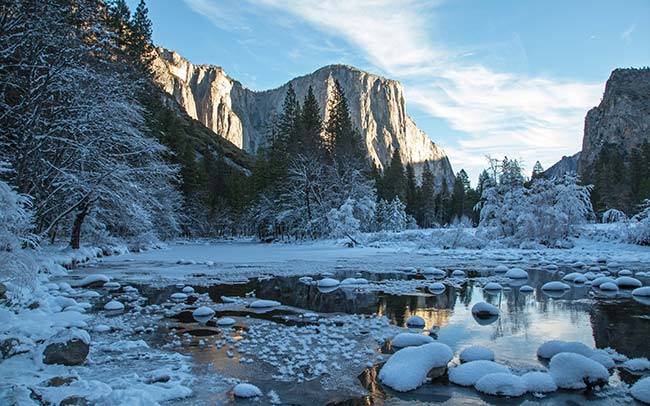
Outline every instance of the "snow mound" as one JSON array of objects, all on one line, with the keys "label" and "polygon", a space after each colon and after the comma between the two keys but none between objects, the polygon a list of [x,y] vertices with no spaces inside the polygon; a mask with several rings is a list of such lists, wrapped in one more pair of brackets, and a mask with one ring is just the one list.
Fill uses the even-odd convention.
[{"label": "snow mound", "polygon": [[493,373],[484,376],[476,382],[475,389],[480,392],[491,395],[499,396],[516,397],[523,396],[526,392],[526,386],[524,381],[519,377],[510,373]]},{"label": "snow mound", "polygon": [[270,300],[256,300],[249,305],[250,308],[267,308],[279,306],[281,305],[281,303],[276,301]]},{"label": "snow mound", "polygon": [[464,363],[480,360],[494,361],[495,356],[493,351],[487,347],[479,346],[473,346],[466,348],[460,353],[459,357],[461,362]]},{"label": "snow mound", "polygon": [[214,310],[210,308],[205,306],[201,306],[193,311],[192,315],[196,320],[201,319],[210,318],[215,314]]},{"label": "snow mound", "polygon": [[421,317],[416,315],[413,315],[406,320],[406,325],[409,327],[415,327],[424,328],[426,324],[425,320]]},{"label": "snow mound", "polygon": [[403,347],[418,346],[434,342],[433,337],[426,335],[414,333],[400,333],[393,338],[392,343],[393,346],[402,348]]},{"label": "snow mound", "polygon": [[645,378],[641,379],[635,383],[632,387],[630,391],[631,394],[635,399],[644,403],[650,404],[650,376]]},{"label": "snow mound", "polygon": [[623,363],[623,367],[629,370],[637,372],[648,370],[650,370],[650,361],[646,358],[635,358],[627,360]]},{"label": "snow mound", "polygon": [[332,278],[324,278],[320,280],[317,283],[319,287],[327,288],[334,287],[338,286],[341,283],[337,280]]},{"label": "snow mound", "polygon": [[580,354],[563,352],[552,357],[549,366],[550,372],[559,388],[566,389],[584,389],[589,386],[606,384],[610,376],[608,370],[601,364]]},{"label": "snow mound", "polygon": [[461,270],[455,270],[452,272],[452,276],[455,277],[465,277],[465,272]]},{"label": "snow mound", "polygon": [[557,390],[557,385],[554,380],[552,375],[546,372],[532,371],[534,372],[529,372],[521,376],[521,378],[524,383],[526,387],[527,392],[534,393],[546,393],[553,392]]},{"label": "snow mound", "polygon": [[90,275],[75,283],[75,286],[82,287],[101,282],[103,284],[110,281],[110,279],[108,276],[101,274],[92,274],[94,275]]},{"label": "snow mound", "polygon": [[617,274],[619,277],[626,276],[633,276],[633,272],[629,270],[625,269],[624,270],[620,270]]},{"label": "snow mound", "polygon": [[430,268],[424,268],[422,271],[423,274],[432,276],[435,278],[444,278],[447,274],[445,271],[438,268],[432,267],[428,267]]},{"label": "snow mound", "polygon": [[224,317],[217,320],[216,324],[220,326],[227,326],[235,324],[236,321],[233,319],[228,317]]},{"label": "snow mound", "polygon": [[534,288],[528,285],[523,285],[525,286],[520,287],[519,291],[525,293],[529,293],[534,291]]},{"label": "snow mound", "polygon": [[520,268],[513,268],[506,272],[505,277],[507,277],[513,279],[527,279],[528,277],[528,273],[524,270]]},{"label": "snow mound", "polygon": [[124,309],[124,305],[121,302],[114,300],[111,301],[105,304],[104,309],[108,311],[115,311],[122,310]]},{"label": "snow mound", "polygon": [[245,383],[241,383],[236,385],[233,389],[233,393],[236,397],[243,398],[250,398],[255,397],[263,395],[261,391],[257,386],[251,384]]},{"label": "snow mound", "polygon": [[453,357],[453,353],[450,347],[441,343],[431,343],[421,346],[404,348],[392,355],[382,368],[378,376],[379,380],[384,384],[397,391],[404,392],[415,389],[424,383],[427,379],[427,375],[429,371],[435,368],[446,367],[449,362]]},{"label": "snow mound", "polygon": [[632,295],[637,296],[639,296],[650,297],[650,286],[646,287],[643,287],[637,288],[632,291]]},{"label": "snow mound", "polygon": [[183,293],[190,294],[195,292],[194,288],[190,286],[187,286],[182,289],[182,291]]},{"label": "snow mound", "polygon": [[642,284],[639,280],[632,277],[626,276],[621,276],[623,277],[618,277],[615,281],[618,286],[624,288],[637,288],[642,286]]},{"label": "snow mound", "polygon": [[474,315],[480,318],[486,318],[500,315],[499,314],[499,309],[496,307],[486,302],[479,302],[474,305],[471,310]]},{"label": "snow mound", "polygon": [[509,270],[510,269],[506,266],[502,264],[495,266],[495,272],[498,273],[507,273]]},{"label": "snow mound", "polygon": [[592,281],[592,285],[598,287],[604,283],[615,283],[615,280],[612,278],[604,276],[600,276],[602,277],[598,277]]},{"label": "snow mound", "polygon": [[490,282],[483,286],[484,291],[485,290],[490,290],[495,291],[502,290],[502,286],[498,283],[494,282]]},{"label": "snow mound", "polygon": [[605,291],[618,291],[618,285],[614,284],[616,283],[608,282],[604,282],[606,283],[602,283],[599,287],[600,290]]},{"label": "snow mound", "polygon": [[434,291],[432,292],[440,293],[444,292],[446,288],[444,284],[442,283],[437,282],[432,284],[428,286],[429,291]]},{"label": "snow mound", "polygon": [[611,356],[610,356],[606,353],[604,351],[600,352],[596,352],[592,355],[589,358],[599,363],[608,369],[611,369],[615,367],[615,363]]},{"label": "snow mound", "polygon": [[552,359],[556,354],[563,353],[575,353],[587,357],[591,357],[594,353],[593,349],[580,342],[568,342],[556,340],[551,340],[543,343],[537,350],[537,356],[546,359]]},{"label": "snow mound", "polygon": [[368,284],[368,280],[364,278],[347,278],[340,282],[341,287],[342,286],[351,286],[366,285]]},{"label": "snow mound", "polygon": [[573,272],[566,275],[562,278],[563,280],[573,282],[578,278],[582,278],[585,276],[581,273],[577,272]]},{"label": "snow mound", "polygon": [[501,373],[510,373],[510,369],[505,366],[496,363],[492,361],[483,360],[479,360],[462,364],[449,370],[449,379],[451,382],[461,386],[473,386],[483,377],[490,374]]},{"label": "snow mound", "polygon": [[554,281],[546,283],[542,286],[542,290],[553,291],[562,291],[569,290],[570,286],[562,282],[557,281]]},{"label": "snow mound", "polygon": [[184,301],[187,299],[187,295],[185,293],[177,292],[175,293],[174,293],[169,297],[174,301],[178,301],[176,302]]}]

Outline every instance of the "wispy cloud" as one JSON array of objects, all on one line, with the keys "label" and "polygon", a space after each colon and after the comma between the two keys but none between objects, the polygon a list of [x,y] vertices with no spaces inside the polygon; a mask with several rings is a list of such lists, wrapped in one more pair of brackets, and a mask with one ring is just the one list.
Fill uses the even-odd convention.
[{"label": "wispy cloud", "polygon": [[[475,46],[462,49],[450,49],[437,29],[436,9],[440,1],[406,0],[398,2],[386,0],[247,0],[247,4],[256,9],[263,8],[291,15],[302,23],[307,23],[330,36],[341,37],[355,48],[374,68],[404,83],[408,103],[415,103],[432,115],[446,120],[452,128],[467,134],[447,148],[455,168],[465,167],[476,175],[486,154],[522,157],[530,168],[537,159],[548,166],[564,154],[572,154],[580,149],[583,121],[586,111],[599,101],[603,85],[548,77],[536,77],[505,71],[498,71],[481,63],[481,56],[488,52]],[[443,134],[428,134],[438,142]],[[190,3],[202,3],[210,0],[184,0]]]},{"label": "wispy cloud", "polygon": [[636,28],[636,23],[632,23],[621,35],[621,39],[627,42],[631,41],[631,37]]}]

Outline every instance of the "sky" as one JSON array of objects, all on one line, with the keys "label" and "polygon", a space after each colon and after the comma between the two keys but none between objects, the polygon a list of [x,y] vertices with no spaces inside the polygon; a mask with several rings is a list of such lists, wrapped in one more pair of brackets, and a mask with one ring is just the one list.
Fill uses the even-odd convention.
[{"label": "sky", "polygon": [[[150,0],[148,4],[155,43],[174,50],[195,63],[221,66],[232,77],[251,89],[262,90],[277,87],[295,77],[313,72],[323,66],[336,63],[346,64],[402,82],[405,92],[407,111],[422,130],[447,152],[454,170],[466,169],[474,184],[486,161],[486,155],[521,159],[528,173],[538,159],[546,169],[565,155],[572,155],[581,148],[585,112],[600,102],[606,80],[614,68],[650,66],[650,0],[601,1],[563,0],[530,1],[424,0]],[[128,0],[133,9],[138,0]]]}]

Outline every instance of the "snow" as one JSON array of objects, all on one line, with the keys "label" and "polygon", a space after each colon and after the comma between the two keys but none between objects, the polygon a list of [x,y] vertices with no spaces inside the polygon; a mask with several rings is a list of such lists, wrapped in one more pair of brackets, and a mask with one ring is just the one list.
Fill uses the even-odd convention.
[{"label": "snow", "polygon": [[499,291],[503,289],[503,287],[498,283],[494,282],[490,282],[485,285],[484,285],[483,289],[489,291]]},{"label": "snow", "polygon": [[453,357],[453,353],[450,347],[441,343],[431,343],[420,346],[403,348],[392,355],[382,368],[378,376],[379,380],[386,385],[397,391],[404,392],[415,389],[426,382],[429,371],[434,368],[445,367]]},{"label": "snow", "polygon": [[624,362],[622,366],[627,369],[631,371],[638,372],[643,371],[650,370],[650,361],[646,358],[633,358],[635,359],[630,359]]},{"label": "snow", "polygon": [[522,285],[519,290],[524,293],[529,293],[534,291],[534,288],[528,285]]},{"label": "snow", "polygon": [[346,278],[340,282],[341,287],[346,286],[353,286],[366,285],[369,283],[367,279],[363,278]]},{"label": "snow", "polygon": [[602,384],[607,382],[609,378],[609,372],[603,365],[591,359],[577,353],[561,352],[550,359],[549,370],[559,388],[566,389],[583,389],[590,385]]},{"label": "snow", "polygon": [[499,314],[499,309],[496,307],[486,302],[480,302],[475,304],[472,308],[471,312],[479,317],[483,317],[498,316]]},{"label": "snow", "polygon": [[494,361],[495,357],[494,352],[490,349],[486,347],[480,346],[472,346],[467,348],[466,348],[460,353],[459,358],[462,363],[470,362],[480,360]]},{"label": "snow", "polygon": [[236,321],[233,319],[228,317],[225,317],[218,319],[217,322],[216,322],[218,326],[227,326],[235,324]]},{"label": "snow", "polygon": [[251,308],[267,308],[276,307],[281,305],[281,303],[276,301],[270,300],[257,300],[249,304],[250,309]]},{"label": "snow", "polygon": [[605,368],[610,369],[614,368],[616,364],[615,363],[611,356],[604,352],[595,352],[593,355],[589,356],[589,358],[599,363],[605,367]]},{"label": "snow", "polygon": [[575,272],[567,274],[563,278],[563,280],[568,281],[575,283],[582,283],[586,282],[587,278],[581,273]]},{"label": "snow", "polygon": [[493,395],[512,397],[518,397],[524,395],[527,390],[525,382],[519,377],[510,373],[492,373],[484,376],[477,381],[475,385],[475,389],[480,392]]},{"label": "snow", "polygon": [[257,386],[247,383],[241,383],[234,386],[233,390],[233,394],[237,397],[242,398],[250,398],[255,397],[263,395],[261,391]]},{"label": "snow", "polygon": [[425,320],[421,317],[416,315],[413,315],[406,320],[406,325],[409,327],[423,328],[427,325],[426,324]]},{"label": "snow", "polygon": [[637,288],[642,286],[642,284],[639,280],[632,277],[626,276],[621,276],[623,277],[618,277],[615,281],[618,286],[622,288]]},{"label": "snow", "polygon": [[429,291],[435,292],[435,293],[439,294],[445,291],[446,288],[444,284],[442,283],[437,282],[432,284],[428,286]]},{"label": "snow", "polygon": [[194,293],[194,288],[190,286],[187,286],[182,289],[182,291],[183,293],[188,294]]},{"label": "snow", "polygon": [[215,312],[213,309],[205,306],[201,306],[193,311],[192,315],[194,319],[202,323],[204,323],[214,316]]},{"label": "snow", "polygon": [[497,273],[507,273],[509,270],[510,269],[506,266],[502,264],[500,264],[496,266],[494,270]]},{"label": "snow", "polygon": [[601,284],[600,283],[599,289],[602,291],[607,291],[611,292],[614,291],[618,291],[618,285],[614,283],[610,282],[606,282]]},{"label": "snow", "polygon": [[337,280],[332,278],[324,278],[318,281],[318,286],[324,288],[329,288],[338,286],[341,283]]},{"label": "snow", "polygon": [[102,284],[110,281],[110,278],[105,275],[101,274],[92,274],[94,275],[89,275],[84,278],[81,280],[75,283],[75,286],[82,287],[101,282]]},{"label": "snow", "polygon": [[174,293],[169,297],[174,301],[180,302],[186,300],[188,296],[184,293],[178,292]]},{"label": "snow", "polygon": [[650,297],[650,286],[645,286],[647,287],[643,287],[637,288],[632,291],[632,295],[636,296],[649,297]]},{"label": "snow", "polygon": [[452,272],[452,276],[455,277],[460,278],[465,277],[465,272],[461,270],[455,270]]},{"label": "snow", "polygon": [[537,356],[546,359],[550,359],[559,353],[574,353],[589,357],[594,354],[594,350],[582,343],[578,342],[569,342],[557,340],[551,340],[545,342],[537,348]]},{"label": "snow", "polygon": [[526,271],[520,268],[511,268],[510,270],[505,273],[505,277],[513,279],[527,279],[529,275]]},{"label": "snow", "polygon": [[633,272],[629,270],[625,269],[624,270],[620,270],[617,274],[619,276],[633,276]]},{"label": "snow", "polygon": [[571,289],[570,286],[564,283],[557,281],[551,281],[553,282],[549,282],[545,283],[542,287],[542,290],[551,291],[563,291]]},{"label": "snow", "polygon": [[526,387],[526,391],[532,393],[546,393],[555,392],[557,389],[557,385],[551,374],[545,372],[533,371],[534,372],[529,372],[521,376],[521,378],[524,383]]},{"label": "snow", "polygon": [[478,360],[476,361],[468,362],[449,369],[449,380],[453,383],[462,386],[473,386],[484,376],[495,373],[510,373],[509,368],[503,365],[498,364],[492,361],[482,360]]},{"label": "snow", "polygon": [[118,301],[114,300],[111,301],[105,304],[104,309],[108,311],[116,311],[123,310],[125,305]]},{"label": "snow", "polygon": [[443,278],[447,275],[446,271],[433,267],[427,267],[422,270],[423,275],[429,275],[434,277],[435,278]]},{"label": "snow", "polygon": [[650,377],[646,377],[637,381],[631,388],[630,393],[635,399],[644,403],[650,404]]},{"label": "snow", "polygon": [[395,347],[403,347],[418,346],[430,343],[434,341],[432,337],[427,335],[414,333],[401,333],[392,338],[392,345]]},{"label": "snow", "polygon": [[606,283],[615,283],[615,280],[612,278],[604,276],[600,277],[598,277],[592,281],[592,285],[596,287],[600,287],[601,284]]}]

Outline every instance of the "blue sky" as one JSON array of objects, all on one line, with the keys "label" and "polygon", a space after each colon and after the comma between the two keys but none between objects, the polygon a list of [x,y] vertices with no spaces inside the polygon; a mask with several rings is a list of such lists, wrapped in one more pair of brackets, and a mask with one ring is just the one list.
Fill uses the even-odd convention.
[{"label": "blue sky", "polygon": [[610,72],[617,67],[650,66],[650,0],[600,1],[525,1],[317,0],[168,0],[148,2],[155,43],[175,50],[195,63],[206,63],[222,66],[228,74],[251,89],[260,90],[276,87],[296,76],[306,74],[328,64],[344,63],[400,81],[404,84],[408,112],[427,134],[447,151],[455,171],[466,168],[474,182],[485,163],[485,154],[521,158],[529,171],[537,159],[547,168],[563,155],[570,155],[580,150],[584,117],[588,109],[598,104]]}]

